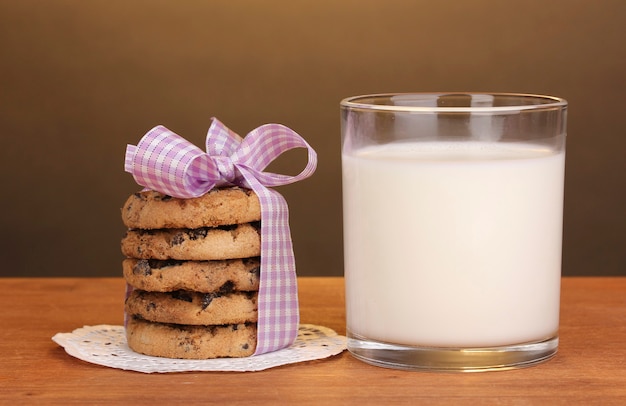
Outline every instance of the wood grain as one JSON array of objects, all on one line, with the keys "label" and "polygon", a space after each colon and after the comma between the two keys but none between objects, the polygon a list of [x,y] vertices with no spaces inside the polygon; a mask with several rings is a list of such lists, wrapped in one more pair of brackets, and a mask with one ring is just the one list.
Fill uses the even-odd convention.
[{"label": "wood grain", "polygon": [[[329,359],[285,366],[254,373],[201,373],[145,374],[108,368],[83,362],[68,355],[50,339],[56,332],[68,332],[84,325],[123,324],[124,281],[120,278],[1,278],[0,315],[0,404],[106,404],[110,403],[139,404],[194,404],[198,403],[247,404],[423,404],[524,405],[528,404],[577,405],[599,405],[626,404],[626,277],[565,277],[562,282],[562,302],[559,352],[555,358],[538,366],[512,371],[465,374],[398,371],[371,366],[354,359],[346,352]],[[302,322],[327,326],[345,335],[344,289],[343,278],[299,278]]]}]

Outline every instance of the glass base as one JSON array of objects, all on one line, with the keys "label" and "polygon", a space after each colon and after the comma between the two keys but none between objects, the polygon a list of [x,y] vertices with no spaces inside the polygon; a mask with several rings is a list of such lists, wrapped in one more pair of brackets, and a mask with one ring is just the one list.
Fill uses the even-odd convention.
[{"label": "glass base", "polygon": [[348,333],[347,349],[356,358],[367,363],[377,366],[397,369],[410,370],[462,372],[498,371],[528,367],[547,361],[556,354],[558,347],[558,336],[537,342],[498,347],[476,348],[451,348],[406,346],[368,340]]}]

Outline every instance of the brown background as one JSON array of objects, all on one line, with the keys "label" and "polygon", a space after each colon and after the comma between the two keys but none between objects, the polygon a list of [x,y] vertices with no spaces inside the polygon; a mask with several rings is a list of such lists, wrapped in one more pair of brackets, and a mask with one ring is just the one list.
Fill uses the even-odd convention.
[{"label": "brown background", "polygon": [[[366,93],[420,91],[502,91],[558,95],[570,101],[564,236],[564,275],[626,275],[626,190],[624,181],[626,61],[626,2],[619,0],[458,0],[454,1],[272,0],[266,1],[0,0],[0,165],[1,205],[0,275],[112,276],[121,274],[119,243],[123,230],[118,211],[127,196],[139,188],[123,169],[124,145],[135,142],[154,125],[163,124],[201,146],[212,115],[241,134],[267,122],[280,122],[298,131],[319,153],[319,167],[313,178],[279,189],[290,203],[292,228],[299,275],[342,275],[342,240],[338,102],[345,97]],[[294,152],[271,168],[295,175],[303,164],[302,155]]]}]

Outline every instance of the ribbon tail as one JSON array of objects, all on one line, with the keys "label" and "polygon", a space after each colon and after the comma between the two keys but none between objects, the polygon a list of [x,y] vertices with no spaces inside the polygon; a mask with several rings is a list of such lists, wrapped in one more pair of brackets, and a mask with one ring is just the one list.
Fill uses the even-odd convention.
[{"label": "ribbon tail", "polygon": [[289,225],[289,215],[287,203],[281,194],[276,191],[265,187],[248,171],[242,169],[241,174],[261,201],[261,244],[262,248],[259,292],[258,297],[258,320],[257,347],[254,355],[275,351],[289,346],[296,340],[299,324],[299,308],[297,290],[297,279],[295,261]]}]

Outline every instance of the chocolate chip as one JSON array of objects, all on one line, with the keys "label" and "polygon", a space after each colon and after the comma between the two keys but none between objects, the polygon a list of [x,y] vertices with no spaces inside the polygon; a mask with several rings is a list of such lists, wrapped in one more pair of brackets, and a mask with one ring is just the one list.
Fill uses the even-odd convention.
[{"label": "chocolate chip", "polygon": [[191,294],[189,292],[183,291],[175,291],[170,293],[171,297],[178,300],[182,300],[188,302],[193,302],[193,298]]},{"label": "chocolate chip", "polygon": [[260,266],[256,266],[258,267],[254,267],[249,270],[249,273],[259,276],[260,274]]},{"label": "chocolate chip", "polygon": [[234,283],[231,281],[226,281],[219,289],[219,293],[222,294],[226,294],[234,291]]},{"label": "chocolate chip", "polygon": [[162,260],[148,259],[150,260],[145,260],[143,261],[147,261],[151,269],[160,269],[174,266],[178,266],[182,264],[184,261],[180,260]]},{"label": "chocolate chip", "polygon": [[197,228],[199,229],[195,229],[187,230],[186,232],[189,237],[190,240],[195,240],[200,238],[204,238],[207,236],[209,229],[207,228]]},{"label": "chocolate chip", "polygon": [[203,295],[201,302],[201,306],[202,310],[204,310],[210,305],[214,298],[218,296],[214,293],[207,293]]},{"label": "chocolate chip", "polygon": [[143,275],[148,276],[152,274],[152,269],[151,265],[148,260],[142,259],[144,260],[138,260],[132,268],[133,274],[138,275]]},{"label": "chocolate chip", "polygon": [[183,233],[181,231],[173,236],[170,242],[170,246],[174,246],[182,244],[185,240],[185,237]]}]

